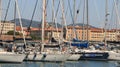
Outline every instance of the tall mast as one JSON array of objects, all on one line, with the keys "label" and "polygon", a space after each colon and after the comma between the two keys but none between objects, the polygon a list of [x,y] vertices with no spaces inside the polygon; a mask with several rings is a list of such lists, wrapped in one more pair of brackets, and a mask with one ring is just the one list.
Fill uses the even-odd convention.
[{"label": "tall mast", "polygon": [[[0,22],[1,24],[1,20],[2,10],[2,0],[0,0]],[[1,31],[1,26],[0,29]]]},{"label": "tall mast", "polygon": [[[0,0],[0,23],[1,25],[1,21],[2,11],[2,0]],[[0,33],[1,31],[2,28],[0,24],[0,26]],[[0,35],[1,40],[2,39],[1,34]]]},{"label": "tall mast", "polygon": [[1,18],[2,12],[1,14],[2,10],[1,12],[2,8],[2,0],[0,0],[0,24],[1,22]]},{"label": "tall mast", "polygon": [[[114,0],[115,11],[116,13],[117,18],[116,27],[116,33],[115,34],[117,38],[117,21],[119,26],[120,24],[120,18],[118,10],[118,0],[117,1],[116,3],[116,0]],[[116,38],[116,40],[117,40],[117,39]]]},{"label": "tall mast", "polygon": [[107,32],[106,28],[108,20],[108,0],[106,0],[106,6],[105,10],[106,8],[105,13],[105,19],[106,17],[105,22],[105,31],[104,36],[105,44],[105,48],[107,46],[106,33]]},{"label": "tall mast", "polygon": [[14,10],[14,30],[13,39],[14,41],[15,37],[16,33],[15,35],[16,29],[16,19],[15,21],[16,15],[16,3],[15,1]]},{"label": "tall mast", "polygon": [[52,0],[52,22],[54,22],[54,0]]},{"label": "tall mast", "polygon": [[61,37],[63,41],[63,26],[64,28],[63,23],[65,25],[65,29],[68,30],[66,26],[66,21],[64,11],[64,5],[63,0],[59,0],[60,2],[60,4],[62,12],[62,24],[61,22],[62,26],[61,36],[62,35]]},{"label": "tall mast", "polygon": [[77,37],[77,33],[75,27],[76,14],[76,0],[74,0],[73,9],[73,32],[75,36],[76,39]]},{"label": "tall mast", "polygon": [[60,0],[60,4],[62,12],[62,23],[61,21],[62,26],[61,37],[62,41],[63,39],[63,29],[64,25],[63,27],[64,23],[64,17],[65,19],[64,13],[64,9],[63,0]]},{"label": "tall mast", "polygon": [[85,0],[84,0],[83,11],[83,20],[82,33],[82,39],[84,42],[85,38],[85,32],[84,34],[85,28],[85,20],[84,22],[85,14],[85,4],[86,6]]},{"label": "tall mast", "polygon": [[[13,48],[15,48],[15,41],[16,29],[16,19],[15,21],[16,15],[16,1],[14,4],[14,27],[13,40]],[[14,52],[14,50],[11,51]]]},{"label": "tall mast", "polygon": [[20,25],[23,37],[25,46],[26,46],[25,33],[24,35],[22,23],[21,16],[18,4],[18,0],[15,0],[16,4],[16,8],[18,13]]},{"label": "tall mast", "polygon": [[74,29],[74,33],[76,39],[77,37],[77,33],[75,27],[75,19],[76,11],[76,7],[75,2],[76,4],[76,0],[74,0],[73,11],[74,9],[73,13],[74,19],[73,18]]},{"label": "tall mast", "polygon": [[89,41],[89,19],[88,14],[89,16],[88,11],[88,0],[86,0],[86,12],[87,24],[87,41]]},{"label": "tall mast", "polygon": [[[55,16],[54,11],[54,0],[52,0],[52,24],[54,27],[54,17],[55,19],[54,14]],[[53,30],[52,28],[51,35],[51,39],[53,36]]]},{"label": "tall mast", "polygon": [[46,6],[46,0],[43,0],[43,5],[42,18],[42,44],[43,42],[42,46],[41,51],[43,51],[44,45],[44,36],[45,24],[45,18],[46,8],[45,10]]}]

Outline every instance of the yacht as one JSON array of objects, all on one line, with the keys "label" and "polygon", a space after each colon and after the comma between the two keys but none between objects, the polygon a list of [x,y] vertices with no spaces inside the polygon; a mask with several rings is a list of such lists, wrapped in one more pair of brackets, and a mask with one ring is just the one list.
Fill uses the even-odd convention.
[{"label": "yacht", "polygon": [[[66,61],[70,55],[70,54],[63,52],[60,51],[60,45],[57,45],[52,43],[49,43],[50,44],[44,45],[44,51],[41,51],[40,45],[36,45],[36,46],[34,46],[35,44],[32,44],[33,46],[29,46],[27,45],[30,48],[26,49],[29,53],[26,53],[26,58],[25,59],[26,61],[46,61],[46,62],[62,62],[62,61]],[[43,45],[41,44],[41,45]],[[40,44],[40,43],[39,43]],[[33,47],[34,46],[34,47]]]},{"label": "yacht", "polygon": [[0,62],[4,62],[8,63],[6,62],[13,63],[19,63],[23,62],[24,58],[25,58],[25,54],[20,54],[13,52],[9,52],[2,48],[0,48]]},{"label": "yacht", "polygon": [[81,54],[80,60],[108,60],[109,54],[110,53],[98,50],[80,50],[82,51],[78,54]]},{"label": "yacht", "polygon": [[24,58],[25,58],[25,54],[18,54],[10,52],[0,52],[0,62],[4,62],[15,63],[19,63],[23,62]]},{"label": "yacht", "polygon": [[120,53],[119,53],[112,51],[104,51],[107,52],[109,54],[108,59],[108,60],[119,61],[120,61]]},{"label": "yacht", "polygon": [[65,52],[61,51],[61,45],[58,45],[53,43],[51,44],[44,45],[45,47],[44,46],[44,51],[41,53],[44,54],[45,59],[43,61],[57,62],[62,62],[67,60],[71,55],[72,54],[70,54],[66,51],[67,52],[63,51]]}]

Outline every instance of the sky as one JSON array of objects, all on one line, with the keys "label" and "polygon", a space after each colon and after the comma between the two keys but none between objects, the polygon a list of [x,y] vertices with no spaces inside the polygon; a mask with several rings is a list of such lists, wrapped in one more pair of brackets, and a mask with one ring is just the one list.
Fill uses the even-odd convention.
[{"label": "sky", "polygon": [[[100,27],[102,28],[104,27],[105,19],[105,10],[106,0],[88,0],[89,9],[88,7],[89,24],[96,27]],[[77,18],[75,22],[76,23],[83,23],[83,20],[85,24],[86,22],[86,12],[83,12],[85,11],[83,10],[87,8],[84,8],[84,3],[85,0],[75,0],[76,1],[75,4],[76,8],[75,12],[74,11],[74,7],[73,9],[74,4],[74,0],[70,0],[69,0],[70,4],[70,5],[69,7],[68,0],[63,0],[64,2],[64,9],[65,17],[67,24],[69,24],[73,23],[71,16],[71,12],[72,14],[72,17],[74,17],[74,13],[75,13],[79,10],[79,12],[77,16]],[[32,15],[35,5],[35,3],[37,0],[18,0],[18,4],[20,11],[22,19],[23,18],[27,19],[31,19]],[[117,19],[116,15],[117,16],[115,12],[116,12],[115,9],[114,4],[114,0],[109,0],[108,1],[108,14],[109,12],[108,21],[108,29],[109,27],[113,28],[111,27],[116,27],[117,24],[119,27],[118,22],[116,22],[116,17]],[[35,13],[34,18],[33,20],[40,21],[42,20],[42,0],[38,0],[38,2],[37,8]],[[57,7],[59,3],[59,0],[53,0],[55,1],[54,4],[54,10],[55,8],[54,12],[56,13],[57,8],[59,9],[57,14],[56,21],[61,24],[62,20],[61,17],[62,19],[62,13],[61,6]],[[47,6],[46,10],[47,8],[47,16],[46,21],[51,22],[52,22],[52,0],[48,0]],[[14,19],[14,4],[15,0],[11,0],[10,6],[7,16],[7,20],[11,20]],[[7,8],[8,2],[10,0],[2,0],[2,9],[1,7],[2,15],[2,20],[4,20],[5,14]],[[119,2],[120,2],[119,0],[115,0],[117,2],[118,6],[118,11],[119,9]],[[84,16],[84,21],[83,18],[83,14]],[[70,10],[71,8],[71,11]]]}]

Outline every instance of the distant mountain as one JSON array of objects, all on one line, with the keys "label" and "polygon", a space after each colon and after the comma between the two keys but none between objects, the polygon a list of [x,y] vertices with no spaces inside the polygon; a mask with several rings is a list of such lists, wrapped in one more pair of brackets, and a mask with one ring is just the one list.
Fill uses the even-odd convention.
[{"label": "distant mountain", "polygon": [[[22,21],[23,27],[29,27],[31,20],[21,18],[23,19],[21,19]],[[34,21],[33,19],[33,24],[32,22],[31,27],[35,27],[36,28],[41,27],[41,22],[43,21]],[[56,24],[51,22],[46,23],[50,26],[56,27]],[[18,26],[20,26],[18,17],[17,19],[15,19],[17,27]],[[60,28],[62,27],[62,24],[61,26],[58,22],[57,25],[57,27]],[[10,21],[14,22],[14,18],[13,20]]]},{"label": "distant mountain", "polygon": [[[83,23],[75,23],[75,26],[83,26]],[[98,28],[91,25],[89,25],[90,28]],[[73,26],[73,24],[69,24],[68,26]],[[84,26],[87,26],[87,24],[84,24]]]},{"label": "distant mountain", "polygon": [[62,25],[58,23],[57,24],[50,22],[48,22],[48,25],[53,27],[56,28],[56,24],[58,28],[62,28]]},{"label": "distant mountain", "polygon": [[[21,19],[23,27],[29,27],[31,20],[21,18],[23,19]],[[35,27],[38,28],[41,23],[41,21],[34,21],[33,19],[33,24],[32,22],[31,27]],[[15,19],[17,27],[18,26],[20,26],[18,17],[17,19]],[[14,22],[14,18],[13,20],[10,21]]]},{"label": "distant mountain", "polygon": [[58,28],[62,28],[62,25],[58,23],[57,24],[54,23],[53,24],[52,22],[48,24],[51,25],[54,27],[56,27],[56,25],[57,25]]},{"label": "distant mountain", "polygon": [[[31,27],[33,27],[37,28],[41,27],[41,25],[42,21],[37,21],[33,20],[33,24],[32,22]],[[23,27],[29,27],[31,20],[21,18],[23,19],[21,19],[22,21]],[[56,24],[51,22],[49,22],[48,21],[47,26],[51,26],[56,27]],[[18,17],[17,19],[15,19],[17,27],[18,26],[20,26]],[[75,26],[77,25],[78,26],[83,26],[83,23],[76,23]],[[58,23],[57,22],[57,27],[60,28],[62,27],[62,25]],[[92,28],[98,28],[91,25],[88,26]],[[73,24],[69,24],[68,26],[73,26]],[[10,21],[14,22],[14,18],[13,20]],[[86,27],[86,24],[85,25]]]}]

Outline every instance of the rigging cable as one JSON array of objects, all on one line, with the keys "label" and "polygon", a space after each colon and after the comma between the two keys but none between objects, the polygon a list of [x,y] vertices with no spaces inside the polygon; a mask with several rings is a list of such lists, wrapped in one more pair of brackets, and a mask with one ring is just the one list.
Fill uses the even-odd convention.
[{"label": "rigging cable", "polygon": [[73,23],[74,21],[72,13],[72,10],[70,4],[71,6],[70,1],[71,0],[68,0],[68,2],[70,13],[72,21]]},{"label": "rigging cable", "polygon": [[74,19],[72,14],[72,10],[70,5],[71,5],[69,0],[68,1],[68,2],[70,13],[73,24],[72,23],[74,33],[75,33],[74,29],[75,30],[74,26],[75,28]]},{"label": "rigging cable", "polygon": [[[67,31],[66,22],[64,11],[64,7],[63,0],[60,0],[60,4],[62,12],[62,18],[64,22],[62,23],[65,24],[65,28]],[[63,31],[63,24],[62,26],[62,31]],[[62,35],[62,39],[63,39],[63,35]],[[63,33],[63,32],[60,33],[64,34]]]},{"label": "rigging cable", "polygon": [[7,8],[4,19],[2,28],[0,33],[0,37],[1,37],[4,26],[4,24],[6,21],[6,19],[8,15],[9,8],[11,1],[12,0],[9,0],[7,7]]},{"label": "rigging cable", "polygon": [[31,19],[30,24],[28,28],[28,32],[32,31],[31,30],[30,28],[33,22],[33,18],[35,14],[36,9],[38,2],[38,0],[36,0],[35,7],[33,11],[33,13]]},{"label": "rigging cable", "polygon": [[[58,20],[56,18],[57,17],[58,11],[59,10],[60,0],[57,7],[56,14],[53,12],[55,14],[53,15],[54,17],[53,17],[53,25],[55,23],[55,27],[56,27],[57,31],[58,32],[58,26],[56,21]],[[54,11],[54,0],[52,0],[53,1],[53,5],[52,6],[53,6],[53,11]],[[56,36],[59,37],[59,35]],[[59,39],[60,40],[60,39]],[[60,41],[59,41],[60,42]]]},{"label": "rigging cable", "polygon": [[85,36],[84,28],[85,30],[84,26],[85,28],[85,20],[84,22],[85,18],[85,4],[86,6],[85,0],[84,0],[83,9],[83,25],[82,30],[83,28],[82,33],[82,38],[83,42],[85,39],[84,35]]},{"label": "rigging cable", "polygon": [[59,10],[60,0],[59,1],[56,12],[55,16],[56,18]]},{"label": "rigging cable", "polygon": [[26,48],[26,44],[25,35],[23,31],[23,27],[22,23],[21,16],[18,4],[18,0],[15,0],[16,4],[16,9],[18,12],[19,21],[21,29],[22,35],[24,40],[24,44]]},{"label": "rigging cable", "polygon": [[28,2],[27,1],[29,0],[24,0],[25,2],[23,4],[24,6],[21,10],[23,16],[25,13],[26,6],[28,6]]},{"label": "rigging cable", "polygon": [[114,3],[115,7],[116,11],[115,9],[117,17],[119,25],[120,23],[120,17],[118,11],[117,5],[115,0],[114,1],[115,5]]},{"label": "rigging cable", "polygon": [[75,17],[75,19],[76,21],[79,14],[80,16],[79,12],[80,14],[80,9],[82,1],[80,0],[79,5],[78,3],[78,8],[76,12],[77,13]]},{"label": "rigging cable", "polygon": [[[76,14],[74,20],[74,25],[77,19],[78,15],[80,15],[80,10],[81,4],[81,0],[80,1],[78,5],[77,11],[75,11]],[[77,40],[78,38],[78,34],[75,28],[76,36]]]},{"label": "rigging cable", "polygon": [[[96,1],[97,0],[93,0],[93,3],[95,7],[96,15],[99,22],[100,20],[100,15],[97,8]],[[102,25],[101,24],[101,26],[102,26]]]},{"label": "rigging cable", "polygon": [[[109,22],[112,21],[114,11],[115,7],[114,2],[113,5],[111,15]],[[108,25],[111,26],[111,30],[112,28],[112,26],[114,25]]]}]

